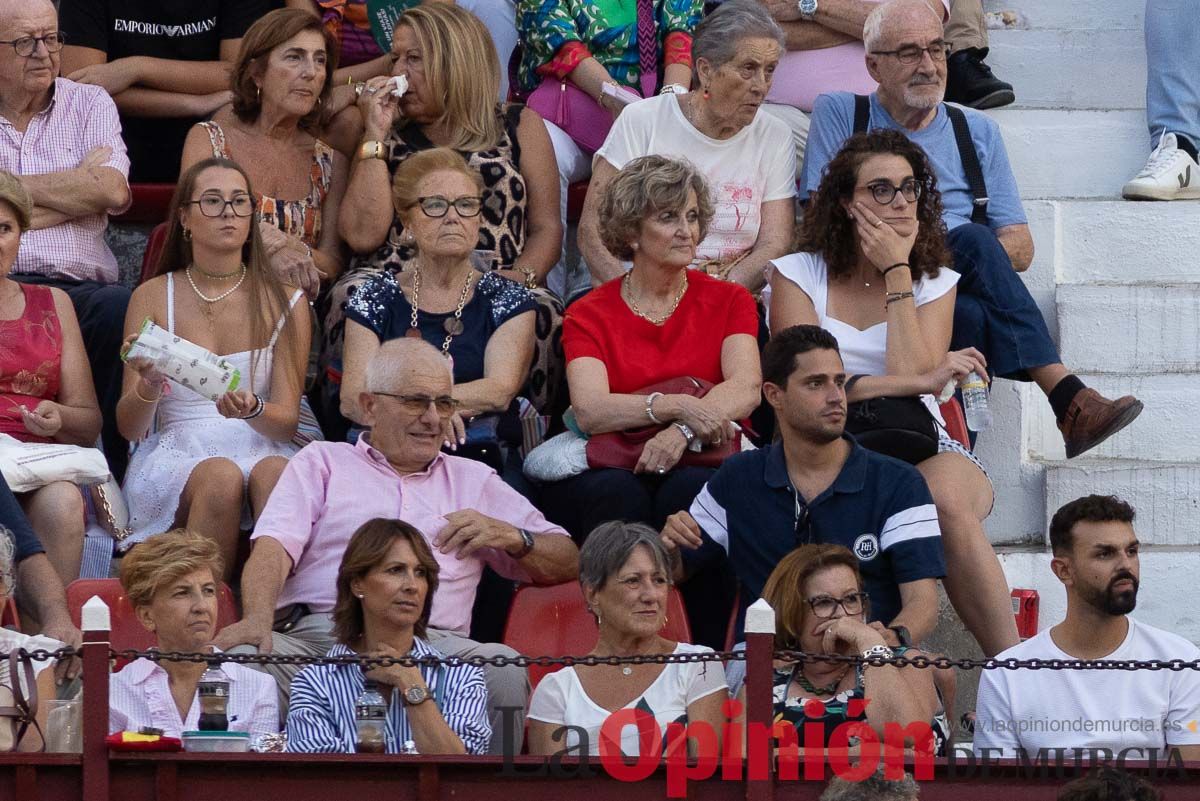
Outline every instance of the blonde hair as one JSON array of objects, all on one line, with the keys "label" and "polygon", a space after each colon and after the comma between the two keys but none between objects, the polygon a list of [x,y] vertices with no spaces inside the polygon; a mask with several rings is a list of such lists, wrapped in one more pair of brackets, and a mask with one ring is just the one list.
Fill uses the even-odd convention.
[{"label": "blonde hair", "polygon": [[183,528],[153,536],[137,545],[121,560],[120,581],[132,606],[136,608],[149,605],[158,591],[175,580],[204,568],[210,569],[215,581],[220,575],[223,565],[216,542],[200,534]]},{"label": "blonde hair", "polygon": [[421,50],[426,78],[438,118],[435,122],[444,123],[455,137],[449,145],[458,150],[477,151],[493,147],[499,142],[503,131],[496,109],[500,83],[499,59],[490,34],[479,18],[455,4],[438,2],[420,5],[406,10],[395,23],[411,28]]},{"label": "blonde hair", "polygon": [[33,201],[28,191],[16,176],[9,172],[0,170],[0,202],[5,202],[12,208],[17,218],[20,232],[28,231],[31,225],[33,209]]}]

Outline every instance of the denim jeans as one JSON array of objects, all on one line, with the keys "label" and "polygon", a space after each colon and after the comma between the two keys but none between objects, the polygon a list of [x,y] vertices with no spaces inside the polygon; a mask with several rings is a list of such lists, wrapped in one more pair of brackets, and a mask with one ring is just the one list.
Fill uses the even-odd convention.
[{"label": "denim jeans", "polygon": [[1014,380],[1030,381],[1027,370],[1061,362],[1060,358],[1040,311],[993,231],[985,226],[969,223],[951,230],[948,239],[954,258],[954,269],[960,273],[951,350],[974,347],[983,353],[993,375]]},{"label": "denim jeans", "polygon": [[1147,0],[1145,11],[1145,40],[1148,74],[1146,99],[1148,124],[1152,140],[1151,145],[1155,147],[1164,130],[1185,135],[1200,148],[1200,68],[1200,21],[1195,0]]}]

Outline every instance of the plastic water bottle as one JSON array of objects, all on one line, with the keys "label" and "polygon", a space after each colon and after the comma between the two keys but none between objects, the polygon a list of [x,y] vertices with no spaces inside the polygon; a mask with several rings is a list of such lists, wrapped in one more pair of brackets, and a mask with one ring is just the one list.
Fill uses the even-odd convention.
[{"label": "plastic water bottle", "polygon": [[367,680],[355,704],[356,740],[356,752],[361,753],[386,753],[386,719],[387,707],[377,682]]},{"label": "plastic water bottle", "polygon": [[228,731],[228,704],[230,685],[229,676],[220,668],[220,660],[210,659],[198,685],[200,713],[198,727],[200,731]]},{"label": "plastic water bottle", "polygon": [[965,416],[967,427],[971,430],[977,432],[985,431],[991,426],[993,418],[988,403],[988,390],[986,381],[975,371],[971,371],[961,385],[963,395]]}]

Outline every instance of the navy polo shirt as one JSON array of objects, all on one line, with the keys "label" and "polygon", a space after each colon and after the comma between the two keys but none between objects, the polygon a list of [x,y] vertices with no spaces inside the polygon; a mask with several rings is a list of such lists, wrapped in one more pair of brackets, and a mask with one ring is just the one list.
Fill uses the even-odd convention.
[{"label": "navy polo shirt", "polygon": [[836,480],[816,498],[807,501],[793,488],[787,472],[783,447],[780,443],[729,457],[696,497],[689,511],[703,531],[704,544],[697,550],[682,550],[685,565],[689,572],[725,552],[741,585],[741,608],[736,630],[740,640],[745,607],[759,598],[770,574],[785,555],[804,542],[842,544],[856,555],[870,603],[870,619],[889,623],[901,610],[899,584],[943,576],[946,571],[936,509],[923,476],[909,464],[865,449],[847,435],[852,450]]}]

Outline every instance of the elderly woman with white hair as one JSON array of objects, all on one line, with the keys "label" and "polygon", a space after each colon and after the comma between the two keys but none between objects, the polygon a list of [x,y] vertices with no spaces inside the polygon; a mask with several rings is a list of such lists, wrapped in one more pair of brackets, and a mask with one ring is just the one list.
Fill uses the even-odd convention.
[{"label": "elderly woman with white hair", "polygon": [[607,251],[601,237],[599,211],[607,186],[617,172],[635,158],[650,155],[685,158],[695,165],[714,191],[715,216],[694,257],[696,267],[757,292],[765,284],[764,269],[769,261],[788,252],[794,226],[795,154],[788,125],[760,111],[784,47],[784,34],[756,0],[728,0],[696,27],[693,44],[693,91],[686,94],[666,94],[629,106],[622,111],[603,146],[597,151],[591,180],[579,227],[579,247],[595,285],[619,276],[628,268],[623,260]]},{"label": "elderly woman with white hair", "polygon": [[[573,666],[547,675],[538,685],[532,697],[529,713],[528,743],[531,754],[548,755],[567,750],[598,755],[601,728],[611,714],[624,710],[640,710],[653,716],[663,738],[670,723],[705,723],[719,736],[724,719],[722,705],[729,697],[722,663],[718,660],[682,663]],[[588,655],[599,657],[711,653],[710,648],[668,640],[659,633],[665,624],[671,577],[668,557],[656,532],[645,525],[612,521],[592,531],[580,554],[580,581],[588,607],[598,622],[598,642]],[[638,727],[624,726],[619,747],[625,756],[638,756],[640,747]],[[565,727],[566,738],[555,737]],[[714,752],[721,753],[719,739]]]}]

